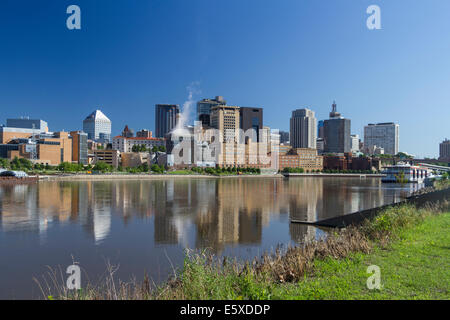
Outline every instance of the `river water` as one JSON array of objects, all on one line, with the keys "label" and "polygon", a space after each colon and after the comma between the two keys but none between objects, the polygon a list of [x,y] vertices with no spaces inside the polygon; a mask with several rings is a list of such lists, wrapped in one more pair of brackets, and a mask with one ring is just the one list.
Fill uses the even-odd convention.
[{"label": "river water", "polygon": [[289,179],[272,177],[193,178],[194,177],[147,180],[71,181],[46,181],[28,185],[0,186],[0,299],[42,298],[41,292],[32,277],[39,279],[48,271],[47,267],[66,269],[75,260],[92,280],[96,281],[105,271],[107,262],[120,267],[115,276],[128,281],[133,274],[139,281],[146,272],[156,282],[164,281],[173,269],[182,265],[185,248],[198,249],[208,249],[218,254],[241,258],[251,258],[274,249],[279,245],[299,244],[326,236],[326,231],[314,227],[290,223],[290,219],[306,221],[316,221],[399,201],[417,189],[418,185],[406,185],[382,184],[380,178],[293,178]]}]

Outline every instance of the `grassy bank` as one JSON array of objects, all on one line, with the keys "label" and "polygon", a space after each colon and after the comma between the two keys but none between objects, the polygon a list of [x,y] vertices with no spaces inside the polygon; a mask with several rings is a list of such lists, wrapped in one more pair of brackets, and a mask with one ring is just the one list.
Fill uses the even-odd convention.
[{"label": "grassy bank", "polygon": [[[56,292],[48,291],[49,295],[63,299],[450,299],[450,255],[449,250],[450,236],[448,232],[450,225],[450,215],[448,202],[421,210],[409,205],[387,209],[371,221],[366,221],[362,226],[333,231],[326,241],[313,242],[301,247],[290,248],[283,252],[278,252],[244,263],[236,261],[219,260],[206,253],[191,253],[187,255],[182,269],[164,285],[153,289],[148,278],[141,283],[132,282],[115,284],[112,271],[102,284],[88,287],[75,293],[71,293],[60,287]],[[368,290],[366,283],[368,277],[367,268],[370,264],[380,266],[382,289]]]}]

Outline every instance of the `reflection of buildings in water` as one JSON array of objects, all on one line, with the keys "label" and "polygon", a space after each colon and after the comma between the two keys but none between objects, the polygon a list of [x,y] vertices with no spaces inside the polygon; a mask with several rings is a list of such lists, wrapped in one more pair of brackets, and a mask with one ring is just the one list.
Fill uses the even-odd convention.
[{"label": "reflection of buildings in water", "polygon": [[111,213],[113,209],[112,203],[113,205],[112,198],[114,185],[115,184],[101,181],[88,181],[79,183],[72,188],[79,190],[75,193],[79,196],[78,200],[79,206],[78,219],[88,233],[93,236],[94,240],[97,244],[104,240],[109,235],[111,227]]},{"label": "reflection of buildings in water", "polygon": [[[317,220],[317,205],[322,196],[323,181],[322,179],[312,180],[314,178],[302,178],[298,179],[293,179],[289,184],[289,215],[290,219],[299,221],[312,222]],[[297,223],[289,223],[289,232],[293,241],[299,243],[303,243],[311,241],[315,239],[316,233],[315,234],[316,229]]]},{"label": "reflection of buildings in water", "polygon": [[[285,179],[247,178],[201,179],[183,179],[168,178],[159,180],[60,182],[40,182],[35,185],[0,186],[0,224],[3,231],[30,230],[44,232],[52,222],[64,223],[69,222],[81,223],[97,242],[103,239],[110,233],[112,215],[117,215],[126,223],[133,218],[141,218],[154,217],[154,242],[162,244],[186,244],[191,230],[196,229],[195,246],[201,248],[210,247],[219,252],[227,245],[261,243],[263,228],[269,224],[269,220],[288,213],[291,219],[313,221],[381,205],[385,203],[400,200],[404,195],[416,189],[417,185],[395,186],[382,186],[379,179],[360,180],[356,179],[312,178]],[[297,225],[290,225],[291,238],[299,243],[314,236],[309,230]]]},{"label": "reflection of buildings in water", "polygon": [[[65,223],[76,218],[80,210],[79,206],[81,202],[79,195],[79,188],[74,188],[71,183],[63,182],[40,182],[34,185],[26,185],[6,186],[2,189],[4,194],[2,198],[8,203],[8,207],[3,207],[2,212],[2,227],[12,231],[18,230],[37,231],[41,232],[45,231],[51,222]],[[8,192],[9,186],[11,188]]]},{"label": "reflection of buildings in water", "polygon": [[155,224],[155,242],[161,244],[176,244],[181,243],[187,246],[188,238],[188,233],[192,222],[197,215],[201,215],[208,210],[208,207],[214,205],[215,201],[215,181],[211,179],[198,180],[190,179],[177,180],[176,179],[165,180],[163,188],[156,204],[154,226]]},{"label": "reflection of buildings in water", "polygon": [[92,228],[96,243],[97,243],[105,239],[108,235],[110,231],[111,225],[111,212],[107,209],[104,206],[101,210],[96,208],[93,213],[93,228]]},{"label": "reflection of buildings in water", "polygon": [[262,228],[269,223],[271,213],[277,214],[279,211],[275,210],[278,179],[247,179],[231,178],[229,179],[221,179],[215,180],[216,188],[216,193],[214,197],[216,201],[209,209],[196,216],[197,233],[196,242],[196,248],[210,248],[216,252],[223,250],[226,245],[245,244],[260,244],[262,237]]},{"label": "reflection of buildings in water", "polygon": [[0,222],[2,230],[6,232],[19,231],[36,231],[40,233],[45,232],[47,225],[47,221],[46,217],[41,217],[37,214],[36,205],[37,192],[35,185],[6,185],[0,187],[1,192],[0,196]]}]

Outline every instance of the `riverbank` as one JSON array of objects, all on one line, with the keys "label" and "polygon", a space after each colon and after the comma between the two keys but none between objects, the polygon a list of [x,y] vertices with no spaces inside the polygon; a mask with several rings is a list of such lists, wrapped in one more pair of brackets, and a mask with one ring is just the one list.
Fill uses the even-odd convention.
[{"label": "riverbank", "polygon": [[[450,213],[448,203],[444,206],[418,210],[412,206],[406,205],[385,210],[373,220],[358,228],[349,228],[338,232],[324,242],[312,243],[303,248],[292,248],[283,254],[279,253],[256,260],[251,264],[240,267],[234,265],[226,266],[219,271],[219,267],[209,263],[206,256],[195,256],[188,259],[175,285],[169,285],[160,291],[159,298],[170,299],[359,299],[450,299],[450,274],[448,268],[450,257],[447,247],[449,242]],[[367,269],[371,265],[380,266],[382,288],[378,290],[369,290],[366,285],[368,276]]]},{"label": "riverbank", "polygon": [[[220,260],[216,257],[205,252],[188,253],[182,269],[164,285],[152,289],[148,278],[141,283],[131,282],[126,283],[114,281],[112,274],[100,285],[95,286],[89,285],[74,295],[62,287],[53,292],[44,292],[45,296],[57,297],[63,299],[419,299],[449,299],[450,283],[450,275],[447,268],[450,262],[450,257],[448,252],[450,217],[448,201],[440,204],[421,209],[408,205],[397,206],[385,210],[373,219],[358,227],[350,227],[332,232],[326,241],[313,242],[301,247],[290,248],[285,251],[278,251],[246,263],[236,261]],[[382,288],[378,290],[369,290],[366,285],[367,277],[367,267],[374,264],[380,267]]]},{"label": "riverbank", "polygon": [[65,174],[57,175],[39,176],[39,181],[89,181],[94,180],[98,181],[117,180],[143,180],[160,179],[183,178],[195,179],[202,178],[216,179],[217,178],[258,178],[271,177],[269,178],[278,177],[283,177],[280,175],[265,175],[261,174],[247,175],[222,175],[218,176],[216,175],[194,174],[178,174],[173,174],[94,174],[90,175],[78,174]]},{"label": "riverbank", "polygon": [[[101,174],[69,174],[47,175],[40,175],[38,180],[65,180],[63,181],[72,180],[99,180],[142,179],[153,179],[176,178],[244,178],[267,177],[274,178],[272,177],[282,178],[287,176],[279,173],[273,174],[222,174],[220,175],[204,174],[177,172],[173,173],[169,172],[164,174],[147,174],[143,173],[139,174],[126,174],[128,173],[120,174],[116,173],[108,174],[109,173]],[[308,177],[323,178],[327,177],[344,178],[380,178],[384,175],[374,174],[324,174],[318,173],[314,174],[289,174],[293,177]]]},{"label": "riverbank", "polygon": [[386,176],[383,174],[373,174],[353,173],[282,173],[282,175],[288,178],[301,177],[340,177],[359,178],[380,178]]}]

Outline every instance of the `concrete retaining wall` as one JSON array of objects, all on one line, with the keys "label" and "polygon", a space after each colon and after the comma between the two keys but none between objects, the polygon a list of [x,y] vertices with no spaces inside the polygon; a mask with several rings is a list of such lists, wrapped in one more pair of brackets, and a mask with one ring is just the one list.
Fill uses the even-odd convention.
[{"label": "concrete retaining wall", "polygon": [[[311,223],[304,223],[306,224],[327,227],[340,228],[345,227],[350,225],[359,224],[368,219],[375,217],[378,213],[387,208],[401,205],[407,203],[413,204],[420,208],[427,204],[445,201],[445,200],[450,201],[450,188],[432,192],[426,194],[408,197],[406,200],[399,202],[395,204],[391,204],[371,209],[361,211],[337,217],[315,222]],[[296,221],[291,221],[294,223],[303,223]]]}]

